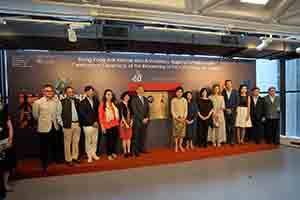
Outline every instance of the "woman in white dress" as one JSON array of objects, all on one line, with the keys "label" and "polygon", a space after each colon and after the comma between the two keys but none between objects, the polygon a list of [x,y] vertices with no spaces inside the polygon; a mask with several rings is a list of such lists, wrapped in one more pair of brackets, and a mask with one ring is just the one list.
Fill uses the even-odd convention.
[{"label": "woman in white dress", "polygon": [[209,97],[213,104],[212,128],[211,126],[209,129],[209,136],[208,140],[212,142],[214,146],[218,146],[217,147],[221,146],[221,143],[225,143],[226,141],[226,134],[225,119],[224,114],[225,104],[224,97],[221,95],[220,90],[221,92],[220,87],[218,84],[214,84],[212,88],[212,95]]},{"label": "woman in white dress", "polygon": [[183,92],[184,92],[182,87],[178,87],[177,89],[176,87],[176,97],[174,97],[171,101],[171,113],[173,120],[173,134],[175,146],[175,152],[178,152],[178,148],[181,152],[185,152],[185,150],[182,145],[183,143],[183,139],[186,135],[186,121],[188,113],[188,105],[187,101],[183,96]]},{"label": "woman in white dress", "polygon": [[248,90],[247,86],[245,85],[241,85],[239,89],[238,103],[237,112],[235,123],[236,129],[237,127],[237,143],[239,144],[243,144],[246,130],[246,128],[248,128],[252,127],[252,124],[250,116],[250,106],[251,100],[249,95],[247,94]]}]

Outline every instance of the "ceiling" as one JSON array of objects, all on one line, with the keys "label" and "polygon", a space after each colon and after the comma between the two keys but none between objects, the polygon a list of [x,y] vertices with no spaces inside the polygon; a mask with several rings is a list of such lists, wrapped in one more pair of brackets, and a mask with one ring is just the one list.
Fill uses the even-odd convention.
[{"label": "ceiling", "polygon": [[[201,29],[235,33],[257,34],[257,38],[252,43],[256,45],[260,42],[259,37],[272,35],[275,37],[292,38],[296,40],[300,40],[300,0],[271,0],[265,5],[260,5],[245,3],[241,3],[240,0],[21,0],[0,0],[0,17],[11,18],[28,19],[48,19],[88,22],[103,21],[113,21],[118,22],[122,21],[130,23],[151,25],[155,26],[177,28]],[[247,46],[239,46],[235,48],[242,48],[244,54],[248,57],[262,57],[269,54],[272,59],[275,54],[286,55],[280,51],[292,48],[286,48],[285,43],[271,45],[283,48],[271,49],[259,53],[255,49],[248,49]],[[300,46],[300,43],[295,42],[292,46],[296,48]],[[16,30],[20,25],[14,27],[7,31]],[[221,55],[227,54],[222,51]],[[48,27],[50,31],[54,28]],[[217,44],[216,51],[220,44]],[[27,23],[22,26],[26,27]]]}]

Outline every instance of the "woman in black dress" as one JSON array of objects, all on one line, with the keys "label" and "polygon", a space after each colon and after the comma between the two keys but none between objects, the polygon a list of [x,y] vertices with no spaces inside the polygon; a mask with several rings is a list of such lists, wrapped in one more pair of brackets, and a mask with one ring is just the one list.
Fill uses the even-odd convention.
[{"label": "woman in black dress", "polygon": [[186,121],[187,126],[186,129],[186,148],[189,149],[194,149],[193,140],[195,138],[197,130],[197,121],[198,113],[199,115],[197,104],[193,101],[192,92],[190,91],[186,91],[188,92],[185,92],[184,96],[187,100],[188,104],[188,113]]},{"label": "woman in black dress", "polygon": [[210,121],[211,121],[211,117],[213,113],[213,106],[212,102],[208,97],[208,91],[206,88],[202,88],[200,91],[200,97],[198,103],[199,116],[198,121],[198,125],[199,141],[199,146],[207,147],[208,133],[208,129]]},{"label": "woman in black dress", "polygon": [[1,186],[0,190],[3,195],[6,191],[11,191],[12,189],[10,185],[8,184],[8,180],[10,173],[11,170],[15,167],[14,160],[12,152],[13,144],[13,129],[11,121],[8,114],[8,110],[7,105],[3,104],[0,100],[0,162],[1,182]]}]

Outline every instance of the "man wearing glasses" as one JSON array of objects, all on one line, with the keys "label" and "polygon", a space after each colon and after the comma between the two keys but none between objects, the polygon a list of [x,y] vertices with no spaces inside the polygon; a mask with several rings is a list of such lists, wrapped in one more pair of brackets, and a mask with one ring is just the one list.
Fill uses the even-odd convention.
[{"label": "man wearing glasses", "polygon": [[58,122],[60,117],[58,110],[59,100],[54,95],[54,89],[52,85],[47,84],[42,88],[43,97],[33,103],[33,117],[37,120],[38,124],[37,131],[40,138],[40,157],[42,165],[43,170],[43,174],[46,175],[47,173],[49,158],[49,149],[50,147],[53,154],[53,157],[56,162],[59,162],[59,156],[58,152],[59,144],[57,144],[59,140],[58,137],[59,137],[58,133],[59,127]]}]

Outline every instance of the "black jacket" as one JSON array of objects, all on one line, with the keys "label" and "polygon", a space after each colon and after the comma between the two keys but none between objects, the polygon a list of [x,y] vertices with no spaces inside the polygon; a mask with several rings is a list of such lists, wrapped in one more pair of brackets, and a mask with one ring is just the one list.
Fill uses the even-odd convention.
[{"label": "black jacket", "polygon": [[95,97],[93,100],[93,109],[90,103],[86,96],[80,103],[79,108],[80,117],[81,121],[81,125],[84,126],[92,126],[95,122],[99,122],[98,117],[98,110],[99,102]]},{"label": "black jacket", "polygon": [[149,118],[149,106],[148,99],[146,97],[142,97],[144,98],[144,105],[138,96],[136,96],[132,98],[131,104],[131,108],[133,112],[134,119],[134,123],[139,124],[143,124],[143,122],[142,122],[144,118]]},{"label": "black jacket", "polygon": [[[68,98],[64,98],[66,99],[61,100],[62,110],[62,114],[63,128],[71,128],[72,126],[72,107],[71,100]],[[81,123],[79,111],[79,107],[80,103],[79,99],[74,98],[75,107],[77,112],[78,118],[78,122]]]},{"label": "black jacket", "polygon": [[264,116],[265,118],[265,103],[264,98],[260,97],[259,96],[256,104],[255,106],[254,102],[253,97],[251,97],[250,112],[252,121],[261,121]]}]

